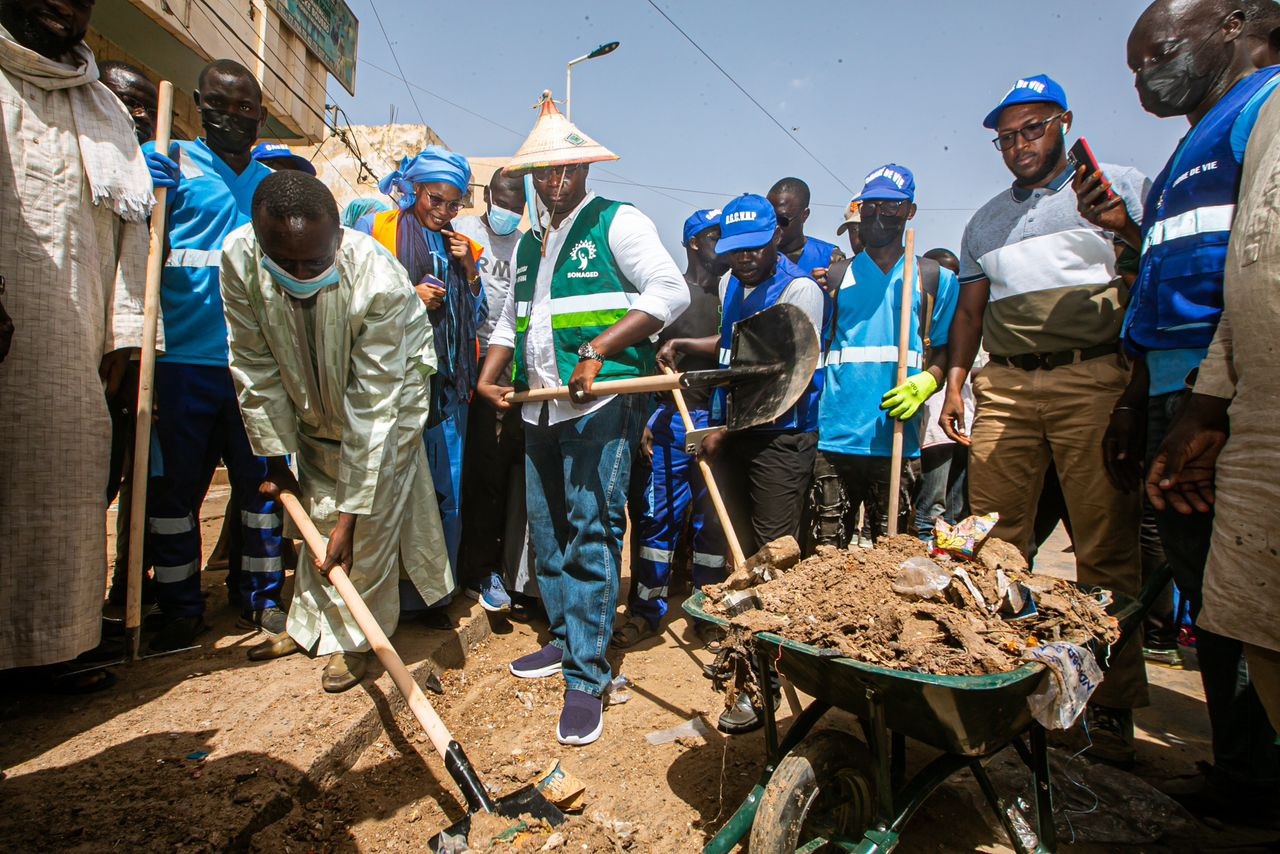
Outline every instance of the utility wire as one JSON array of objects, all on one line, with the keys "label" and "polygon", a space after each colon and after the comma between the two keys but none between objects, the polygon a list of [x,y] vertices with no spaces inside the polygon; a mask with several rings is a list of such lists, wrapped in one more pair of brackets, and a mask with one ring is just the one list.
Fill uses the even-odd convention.
[{"label": "utility wire", "polygon": [[794,142],[816,163],[849,192],[853,192],[851,188],[813,152],[779,121],[731,75],[713,58],[653,0],[645,0],[656,11],[745,96],[775,125]]},{"label": "utility wire", "polygon": [[377,1],[373,0],[370,4],[378,24],[383,34],[394,62],[399,73],[399,78],[404,85],[414,106],[418,113],[422,126],[429,126],[420,107],[404,72],[377,8]]}]

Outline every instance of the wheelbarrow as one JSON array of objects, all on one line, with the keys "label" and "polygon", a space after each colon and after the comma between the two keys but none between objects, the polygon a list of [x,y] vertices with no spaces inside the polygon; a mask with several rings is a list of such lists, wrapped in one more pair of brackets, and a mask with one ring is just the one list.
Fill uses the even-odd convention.
[{"label": "wheelbarrow", "polygon": [[[764,685],[774,669],[814,699],[795,718],[781,741],[772,703],[763,703],[766,764],[758,781],[739,808],[704,849],[704,854],[726,854],[749,834],[751,854],[839,850],[871,854],[894,850],[909,819],[944,782],[965,769],[970,770],[1017,852],[1053,852],[1056,847],[1046,730],[1033,719],[1026,699],[1053,676],[1043,664],[1033,662],[1006,673],[978,676],[932,675],[874,666],[765,631],[754,634],[754,658]],[[996,790],[983,763],[1012,744],[1032,775],[1035,798],[1035,828]],[[1137,600],[1115,594],[1107,610],[1120,621],[1121,635],[1112,650],[1128,641],[1171,576],[1166,570],[1150,579]],[[943,753],[906,780],[906,742],[909,737]],[[842,730],[813,728],[833,707],[857,715],[864,739]],[[705,612],[706,595],[696,591],[682,606],[693,617],[728,627],[728,620]]]}]

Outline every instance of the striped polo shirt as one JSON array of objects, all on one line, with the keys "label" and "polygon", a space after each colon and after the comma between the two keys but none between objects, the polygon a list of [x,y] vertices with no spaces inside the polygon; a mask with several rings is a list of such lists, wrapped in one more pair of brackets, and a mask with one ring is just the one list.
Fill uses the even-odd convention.
[{"label": "striped polo shirt", "polygon": [[[1094,347],[1119,340],[1128,290],[1117,274],[1114,236],[1088,223],[1079,215],[1069,167],[1047,186],[1029,191],[1016,187],[1007,188],[984,205],[968,222],[962,239],[960,286],[984,279],[990,281],[990,294],[983,325],[983,347],[992,354],[1005,357]],[[1125,203],[1133,221],[1141,222],[1150,181],[1134,168],[1103,164],[1101,168]]]}]

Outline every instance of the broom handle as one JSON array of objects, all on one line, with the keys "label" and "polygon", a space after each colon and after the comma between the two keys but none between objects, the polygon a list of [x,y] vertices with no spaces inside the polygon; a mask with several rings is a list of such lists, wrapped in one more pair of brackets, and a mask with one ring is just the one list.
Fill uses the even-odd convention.
[{"label": "broom handle", "polygon": [[[443,759],[448,757],[452,736],[408,670],[345,572],[341,567],[336,567],[328,574],[328,580],[336,589],[378,658],[405,699],[409,707]],[[315,558],[323,560],[327,552],[326,542],[293,492],[280,492],[280,501],[302,535],[308,549]]]},{"label": "broom handle", "polygon": [[[902,285],[898,342],[896,385],[906,383],[909,346],[910,326],[916,269],[914,250],[915,237],[913,228],[906,230],[904,271]],[[892,440],[891,465],[889,488],[888,533],[892,537],[898,533],[899,497],[903,454],[905,421],[894,419],[894,430]]]},{"label": "broom handle", "polygon": [[[724,533],[730,552],[733,570],[739,570],[745,563],[745,557],[721,494],[714,478],[710,464],[706,460],[699,456],[697,460],[712,503]],[[671,392],[687,433],[696,429],[684,399],[682,391],[678,386]],[[663,365],[662,369],[665,375],[674,376],[674,372],[670,367]]]},{"label": "broom handle", "polygon": [[[663,392],[679,389],[682,374],[675,373],[664,376],[659,375],[592,383],[592,394],[598,397],[613,394],[625,394]],[[571,399],[570,390],[567,386],[552,388],[542,388],[519,392],[508,392],[504,398],[511,403],[534,402]]]},{"label": "broom handle", "polygon": [[[140,356],[130,508],[125,621],[130,660],[139,659],[141,616],[141,590],[146,530],[148,481],[157,333],[167,207],[167,188],[154,188],[155,204],[151,213],[149,245],[145,280],[143,333]],[[159,86],[155,151],[168,155],[172,122],[173,84],[165,79]]]}]

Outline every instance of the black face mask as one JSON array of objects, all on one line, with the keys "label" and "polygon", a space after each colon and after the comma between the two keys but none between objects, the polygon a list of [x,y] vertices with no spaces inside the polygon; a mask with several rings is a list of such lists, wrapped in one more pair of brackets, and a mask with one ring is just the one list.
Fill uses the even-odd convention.
[{"label": "black face mask", "polygon": [[235,116],[209,108],[201,108],[201,118],[209,147],[216,151],[234,154],[246,152],[251,148],[256,139],[259,125],[258,120],[242,116]]},{"label": "black face mask", "polygon": [[1136,74],[1135,85],[1143,108],[1151,114],[1163,118],[1188,115],[1202,103],[1215,81],[1213,70],[1201,72],[1197,57],[1207,40],[1194,50],[1185,50],[1153,68],[1144,69]]},{"label": "black face mask", "polygon": [[860,224],[860,232],[864,245],[871,248],[881,248],[896,242],[901,242],[902,232],[906,221],[900,217],[884,217],[878,213],[873,216],[864,218]]}]

